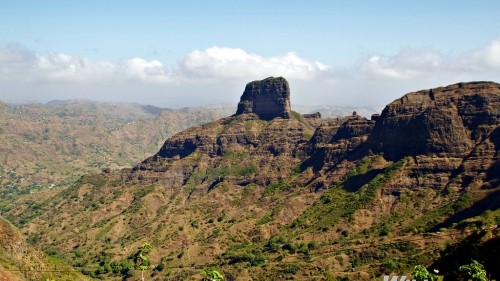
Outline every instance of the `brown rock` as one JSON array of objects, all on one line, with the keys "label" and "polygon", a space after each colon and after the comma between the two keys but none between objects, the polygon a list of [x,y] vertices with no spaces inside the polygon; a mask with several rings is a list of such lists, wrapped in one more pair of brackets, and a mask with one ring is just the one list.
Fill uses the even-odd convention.
[{"label": "brown rock", "polygon": [[317,119],[322,118],[322,116],[320,112],[315,112],[317,113],[305,114],[301,115],[305,118]]},{"label": "brown rock", "polygon": [[500,85],[492,82],[475,82],[471,83],[462,83],[440,88],[410,93],[391,103],[385,108],[375,126],[367,144],[370,149],[375,152],[382,152],[387,159],[396,160],[406,156],[427,155],[437,155],[462,158],[466,156],[477,144],[486,138],[498,125],[500,121]]},{"label": "brown rock", "polygon": [[305,147],[305,151],[311,156],[309,160],[315,171],[336,165],[354,150],[365,142],[373,127],[375,122],[367,119],[358,115],[353,115],[348,117],[340,119],[333,119],[326,121],[316,129],[315,133],[309,142]]},{"label": "brown rock", "polygon": [[247,84],[244,92],[238,105],[236,115],[248,113],[256,113],[261,119],[270,120],[278,117],[285,118],[290,118],[290,89],[287,81],[283,77],[273,78],[275,77],[270,77],[263,80],[251,82]]}]

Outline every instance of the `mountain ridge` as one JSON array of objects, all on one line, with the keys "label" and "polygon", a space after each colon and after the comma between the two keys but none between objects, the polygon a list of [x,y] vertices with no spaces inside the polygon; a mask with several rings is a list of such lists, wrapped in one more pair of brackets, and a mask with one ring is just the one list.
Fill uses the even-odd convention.
[{"label": "mountain ridge", "polygon": [[[499,237],[500,212],[493,202],[498,201],[499,132],[500,84],[488,82],[458,84],[408,94],[388,105],[381,115],[367,119],[356,114],[338,119],[308,118],[291,110],[289,118],[264,119],[253,113],[234,115],[180,132],[165,141],[160,151],[133,167],[116,172],[85,175],[74,184],[42,202],[27,202],[23,210],[8,210],[7,214],[15,221],[25,219],[23,230],[31,237],[38,237],[36,244],[43,247],[54,247],[61,255],[78,264],[93,264],[101,251],[107,253],[117,262],[122,261],[144,241],[151,241],[158,249],[151,255],[155,264],[168,263],[173,269],[167,272],[152,272],[151,278],[186,279],[199,277],[199,272],[183,268],[190,264],[202,266],[209,260],[231,280],[262,280],[282,277],[304,279],[350,278],[354,280],[378,280],[381,275],[409,269],[417,263],[429,265],[446,255],[442,245],[466,241],[473,228],[484,227],[484,237]],[[383,146],[393,141],[407,146],[393,152]],[[120,274],[95,271],[92,275],[118,279]],[[409,138],[414,134],[424,140],[415,150]],[[496,274],[493,264],[480,254],[477,258]],[[75,250],[85,252],[83,256],[74,258]],[[382,133],[392,125],[391,134]],[[360,245],[371,248],[356,249]]]}]

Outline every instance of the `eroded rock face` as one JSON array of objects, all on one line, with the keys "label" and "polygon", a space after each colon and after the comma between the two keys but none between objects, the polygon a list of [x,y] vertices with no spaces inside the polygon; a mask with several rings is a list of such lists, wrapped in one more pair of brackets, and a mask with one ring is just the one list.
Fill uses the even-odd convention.
[{"label": "eroded rock face", "polygon": [[284,119],[263,120],[254,114],[242,114],[221,119],[217,121],[188,129],[173,136],[166,141],[158,153],[134,167],[132,173],[126,175],[126,181],[136,178],[144,182],[156,182],[174,190],[178,187],[188,185],[194,188],[188,197],[191,200],[204,194],[218,184],[223,182],[245,186],[251,183],[264,186],[288,177],[293,167],[298,165],[305,156],[301,147],[307,143],[309,137],[313,132],[313,128],[307,123],[301,122],[294,118]]},{"label": "eroded rock face", "polygon": [[288,83],[285,78],[281,77],[276,78],[270,77],[263,80],[250,82],[246,85],[245,90],[240,100],[236,114],[237,115],[248,113],[253,113],[258,115],[262,119],[267,120],[271,120],[278,117],[285,118],[290,118],[290,89]]},{"label": "eroded rock face", "polygon": [[385,158],[394,161],[408,156],[412,157],[412,167],[406,184],[399,184],[408,188],[419,187],[428,187],[436,189],[441,189],[445,188],[457,190],[484,188],[492,188],[498,185],[498,180],[491,176],[498,169],[500,161],[498,134],[500,122],[500,84],[489,82],[473,82],[469,83],[461,83],[444,87],[410,93],[393,102],[386,107],[375,125],[365,145],[368,150],[374,153],[383,153]]},{"label": "eroded rock face", "polygon": [[354,115],[341,119],[332,119],[318,127],[305,149],[311,157],[310,159],[313,163],[315,170],[317,170],[337,164],[350,153],[365,142],[376,121],[368,120],[362,116]]},{"label": "eroded rock face", "polygon": [[409,156],[406,172],[398,183],[399,188],[424,188],[462,190],[495,188],[500,180],[493,174],[498,174],[500,164],[500,84],[489,82],[472,82],[452,85],[444,87],[410,93],[386,106],[381,115],[372,116],[370,120],[354,115],[333,123],[320,125],[304,150],[310,157],[307,161],[320,176],[324,174],[325,187],[342,178],[342,166],[349,170],[353,163],[367,156],[378,154],[383,155],[384,160],[396,161]]},{"label": "eroded rock face", "polygon": [[382,152],[387,159],[396,160],[406,156],[430,155],[462,158],[469,154],[474,147],[487,138],[500,122],[500,85],[492,82],[475,82],[471,83],[462,83],[434,89],[420,91],[408,94],[390,104],[384,109],[369,138],[367,145],[373,152]]},{"label": "eroded rock face", "polygon": [[[342,179],[345,173],[364,157],[379,154],[391,162],[410,156],[409,164],[399,186],[410,188],[429,187],[435,189],[453,188],[457,190],[476,188],[490,188],[497,185],[500,159],[499,149],[500,143],[500,84],[488,82],[464,83],[408,94],[388,105],[380,116],[374,116],[369,120],[356,114],[345,118],[325,119],[314,116],[307,118],[298,118],[289,114],[289,90],[285,78],[270,78],[249,83],[238,106],[238,114],[207,124],[189,129],[170,138],[156,155],[146,160],[134,169],[141,177],[164,181],[167,186],[184,186],[191,175],[209,167],[218,168],[234,157],[241,157],[231,165],[255,167],[258,173],[245,178],[245,181],[264,185],[286,177],[292,167],[300,164],[301,169],[312,167],[311,181],[318,177],[325,188]],[[236,182],[244,179],[225,174],[224,180]],[[223,179],[217,178],[214,182],[202,181],[199,186],[218,184]]]}]

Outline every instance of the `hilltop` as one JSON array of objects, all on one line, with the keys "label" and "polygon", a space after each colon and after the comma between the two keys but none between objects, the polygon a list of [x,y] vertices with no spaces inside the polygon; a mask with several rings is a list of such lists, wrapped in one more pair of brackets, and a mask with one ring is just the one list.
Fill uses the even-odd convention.
[{"label": "hilltop", "polygon": [[[230,280],[269,280],[283,278],[309,280],[334,280],[339,277],[354,280],[379,280],[382,274],[409,273],[416,264],[442,269],[453,277],[457,266],[466,263],[472,258],[479,260],[496,279],[499,273],[494,265],[498,263],[500,213],[499,209],[500,85],[492,82],[463,83],[406,94],[385,107],[382,113],[367,118],[354,114],[340,118],[324,118],[316,114],[303,115],[290,110],[289,99],[292,92],[283,77],[247,83],[235,114],[209,123],[192,127],[168,138],[157,152],[129,169],[86,174],[69,187],[40,200],[34,196],[23,196],[18,208],[5,208],[6,216],[18,225],[35,245],[50,250],[71,263],[85,268],[88,274],[109,280],[127,278],[117,267],[126,265],[130,257],[143,242],[149,242],[156,248],[151,254],[152,263],[158,267],[147,272],[152,280],[199,278],[201,268],[217,268]],[[469,256],[460,255],[461,251],[467,252]]]}]

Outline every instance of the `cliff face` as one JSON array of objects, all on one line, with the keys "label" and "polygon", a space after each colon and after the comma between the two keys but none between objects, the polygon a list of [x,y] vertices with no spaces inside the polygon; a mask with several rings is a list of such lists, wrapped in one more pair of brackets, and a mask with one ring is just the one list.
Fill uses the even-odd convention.
[{"label": "cliff face", "polygon": [[[302,169],[311,166],[316,173],[313,178],[325,178],[324,186],[328,186],[341,178],[353,163],[367,155],[382,154],[387,161],[396,161],[410,155],[414,164],[407,176],[406,187],[429,187],[440,189],[447,187],[458,189],[492,186],[499,180],[493,175],[499,171],[499,158],[500,88],[499,84],[488,82],[463,83],[435,89],[410,93],[386,106],[381,115],[375,116],[370,120],[357,115],[336,119],[306,118],[297,119],[275,118],[288,116],[289,98],[288,84],[284,78],[270,78],[260,81],[248,83],[239,103],[237,115],[185,131],[167,140],[159,152],[136,167],[136,171],[170,170],[168,177],[177,174],[175,182],[182,185],[197,168],[182,166],[174,160],[201,154],[208,157],[203,166],[216,167],[227,154],[238,151],[249,156],[247,161],[257,163],[260,170],[271,170],[278,158],[287,163],[283,168],[302,162]],[[256,176],[252,181],[261,182],[283,177],[288,173],[272,173]],[[325,176],[335,167],[337,176]],[[306,137],[311,134],[313,127],[317,127],[309,142]],[[153,175],[160,179],[166,175]]]},{"label": "cliff face", "polygon": [[413,182],[417,186],[423,186],[439,188],[449,187],[457,189],[466,188],[476,188],[484,185],[488,186],[492,183],[486,183],[491,179],[491,175],[498,170],[499,156],[498,149],[500,145],[498,141],[498,133],[500,121],[500,85],[492,82],[474,82],[472,83],[462,83],[434,89],[420,91],[408,94],[388,105],[383,111],[365,145],[366,149],[374,153],[382,153],[386,159],[397,160],[407,156],[413,157],[415,162],[414,177],[419,179],[419,175],[428,174],[429,176],[419,182]]},{"label": "cliff face", "polygon": [[[309,126],[294,119],[283,119],[279,118],[269,121],[263,120],[252,114],[241,115],[225,118],[215,122],[193,128],[178,134],[167,140],[158,153],[144,161],[134,169],[134,177],[153,182],[161,182],[167,186],[181,186],[188,183],[193,174],[209,169],[220,172],[216,175],[206,177],[196,183],[199,195],[205,193],[213,183],[230,182],[240,184],[255,183],[265,185],[272,181],[287,177],[290,173],[294,165],[298,165],[304,154],[300,148],[307,142],[307,136],[313,133]],[[245,168],[249,172],[244,172]]]},{"label": "cliff face", "polygon": [[[168,139],[157,154],[147,159],[135,167],[129,178],[137,178],[144,181],[157,182],[173,187],[190,185],[189,199],[200,197],[219,184],[234,184],[244,186],[252,183],[263,186],[276,182],[288,177],[292,171],[305,157],[304,146],[314,131],[314,127],[303,116],[290,114],[290,93],[287,80],[280,77],[251,82],[246,87],[239,104],[237,114],[211,123],[191,128]],[[316,121],[320,118],[312,118]]]},{"label": "cliff face", "polygon": [[338,164],[365,142],[375,123],[375,121],[367,119],[357,115],[353,115],[345,118],[328,120],[323,122],[316,130],[310,141],[304,148],[310,156],[310,161],[313,166],[314,170],[318,171],[322,169],[327,169]]},{"label": "cliff face", "polygon": [[287,81],[283,77],[273,78],[275,77],[270,77],[263,80],[250,82],[246,86],[244,92],[238,105],[237,115],[248,113],[256,113],[261,119],[270,120],[278,117],[285,118],[290,118],[290,89]]},{"label": "cliff face", "polygon": [[374,151],[384,153],[385,157],[394,160],[405,156],[428,155],[438,155],[454,157],[463,157],[470,153],[471,149],[486,139],[498,125],[500,120],[500,86],[494,83],[482,82],[457,84],[446,87],[410,93],[391,103],[385,108],[368,141],[368,146]]}]

